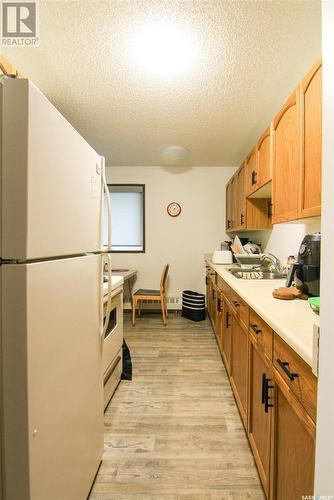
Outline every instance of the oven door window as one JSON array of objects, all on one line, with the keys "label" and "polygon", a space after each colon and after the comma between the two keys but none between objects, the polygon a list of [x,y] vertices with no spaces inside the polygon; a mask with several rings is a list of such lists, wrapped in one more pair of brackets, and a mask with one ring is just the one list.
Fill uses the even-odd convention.
[{"label": "oven door window", "polygon": [[108,326],[105,335],[105,339],[111,335],[114,331],[117,325],[117,307],[115,307],[111,310]]}]

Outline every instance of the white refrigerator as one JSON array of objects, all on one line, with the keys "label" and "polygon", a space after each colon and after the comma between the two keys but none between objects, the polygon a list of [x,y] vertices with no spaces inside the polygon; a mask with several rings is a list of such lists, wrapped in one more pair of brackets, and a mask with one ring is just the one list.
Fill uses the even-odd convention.
[{"label": "white refrigerator", "polygon": [[[0,231],[1,353],[1,489],[3,500],[84,500],[88,495],[101,460],[103,449],[103,384],[102,380],[103,312],[103,266],[109,248],[102,245],[101,227],[103,190],[107,189],[104,172],[104,161],[29,80],[7,78],[1,78],[1,174],[0,195],[1,227]],[[109,210],[109,240],[111,223]]]}]

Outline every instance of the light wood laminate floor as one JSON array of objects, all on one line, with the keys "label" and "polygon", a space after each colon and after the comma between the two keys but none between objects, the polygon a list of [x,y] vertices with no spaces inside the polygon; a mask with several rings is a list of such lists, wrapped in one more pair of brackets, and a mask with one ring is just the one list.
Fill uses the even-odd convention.
[{"label": "light wood laminate floor", "polygon": [[125,314],[125,337],[131,351],[133,366],[133,380],[121,382],[105,414],[105,450],[102,464],[89,500],[151,499],[204,500],[253,498],[259,500],[264,498],[256,468],[221,359],[209,320],[195,323],[172,313],[169,318],[167,327],[163,327],[160,315],[147,313],[137,320],[136,327],[131,328],[129,315]]}]

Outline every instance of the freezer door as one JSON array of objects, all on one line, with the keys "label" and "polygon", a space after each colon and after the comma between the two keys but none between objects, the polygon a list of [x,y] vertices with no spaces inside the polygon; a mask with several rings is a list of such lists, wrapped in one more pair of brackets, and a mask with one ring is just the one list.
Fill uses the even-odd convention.
[{"label": "freezer door", "polygon": [[2,145],[2,180],[1,197],[2,215],[1,258],[6,259],[14,259],[23,260],[56,256],[72,255],[98,251],[102,248],[101,238],[102,188],[101,171],[102,159],[37,88],[29,80],[8,78],[1,83]]},{"label": "freezer door", "polygon": [[101,257],[95,255],[40,263],[2,266],[2,289],[6,291],[2,296],[3,327],[2,332],[3,357],[3,413],[5,500],[57,500],[61,499],[82,500],[87,496],[100,462],[103,450],[103,388],[101,368],[102,351],[100,297],[101,281]]}]

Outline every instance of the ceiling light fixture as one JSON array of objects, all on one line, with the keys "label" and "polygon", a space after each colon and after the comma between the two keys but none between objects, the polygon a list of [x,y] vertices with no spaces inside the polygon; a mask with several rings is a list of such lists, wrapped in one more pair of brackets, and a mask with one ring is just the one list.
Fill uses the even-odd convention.
[{"label": "ceiling light fixture", "polygon": [[187,71],[193,64],[197,54],[196,45],[190,32],[178,25],[166,22],[150,22],[144,26],[141,30],[136,33],[133,39],[133,49],[135,58],[140,67],[152,74],[159,77],[169,78]]},{"label": "ceiling light fixture", "polygon": [[164,148],[161,152],[160,159],[161,165],[166,166],[184,166],[189,165],[190,159],[190,151],[182,146],[172,145],[173,146],[168,146]]}]

